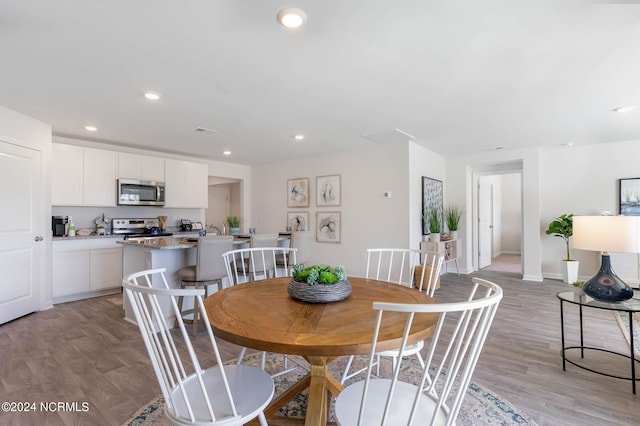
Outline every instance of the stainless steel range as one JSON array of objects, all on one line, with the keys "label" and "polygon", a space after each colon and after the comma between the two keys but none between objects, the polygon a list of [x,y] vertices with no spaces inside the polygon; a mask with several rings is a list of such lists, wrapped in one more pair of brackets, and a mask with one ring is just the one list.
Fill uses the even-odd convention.
[{"label": "stainless steel range", "polygon": [[158,218],[114,218],[112,221],[112,233],[116,235],[123,235],[125,240],[136,238],[151,238],[169,236],[173,235],[172,233],[162,232],[159,226],[159,222]]}]

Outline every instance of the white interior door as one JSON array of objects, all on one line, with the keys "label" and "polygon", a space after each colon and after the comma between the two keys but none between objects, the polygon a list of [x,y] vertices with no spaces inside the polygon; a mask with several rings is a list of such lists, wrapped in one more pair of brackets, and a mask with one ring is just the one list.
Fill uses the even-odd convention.
[{"label": "white interior door", "polygon": [[206,209],[205,216],[206,224],[210,224],[221,228],[222,224],[224,223],[229,212],[229,191],[227,187],[219,187],[214,185],[210,185],[208,191],[209,191],[208,198],[208,208]]},{"label": "white interior door", "polygon": [[42,204],[43,196],[41,188],[41,172],[42,152],[6,142],[0,140],[0,182],[4,182],[0,187],[0,237],[0,270],[2,274],[0,281],[0,324],[4,323],[37,310],[39,306],[42,275],[44,264],[45,244],[43,240],[42,229],[44,207]]},{"label": "white interior door", "polygon": [[492,222],[493,188],[492,184],[480,178],[478,186],[478,211],[479,233],[478,269],[481,269],[491,264],[493,241]]}]

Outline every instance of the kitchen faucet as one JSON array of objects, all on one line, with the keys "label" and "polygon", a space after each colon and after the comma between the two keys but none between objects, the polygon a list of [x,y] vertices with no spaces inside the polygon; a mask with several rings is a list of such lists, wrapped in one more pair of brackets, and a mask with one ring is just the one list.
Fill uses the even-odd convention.
[{"label": "kitchen faucet", "polygon": [[226,235],[226,228],[223,224],[222,230],[221,230],[217,227],[213,225],[208,225],[208,228],[213,229],[219,234],[222,235]]}]

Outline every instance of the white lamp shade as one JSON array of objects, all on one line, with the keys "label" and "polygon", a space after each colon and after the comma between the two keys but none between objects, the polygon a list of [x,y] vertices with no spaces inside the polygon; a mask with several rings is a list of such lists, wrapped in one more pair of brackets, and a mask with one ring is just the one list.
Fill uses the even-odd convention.
[{"label": "white lamp shade", "polygon": [[640,216],[573,216],[573,248],[586,250],[606,252],[640,253]]}]

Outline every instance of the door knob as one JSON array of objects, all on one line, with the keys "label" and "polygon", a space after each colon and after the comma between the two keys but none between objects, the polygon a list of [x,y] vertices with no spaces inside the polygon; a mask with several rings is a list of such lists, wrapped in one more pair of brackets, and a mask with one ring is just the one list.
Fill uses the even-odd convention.
[{"label": "door knob", "polygon": [[43,237],[41,236],[35,236],[34,240],[37,242],[42,241],[43,239]]}]

